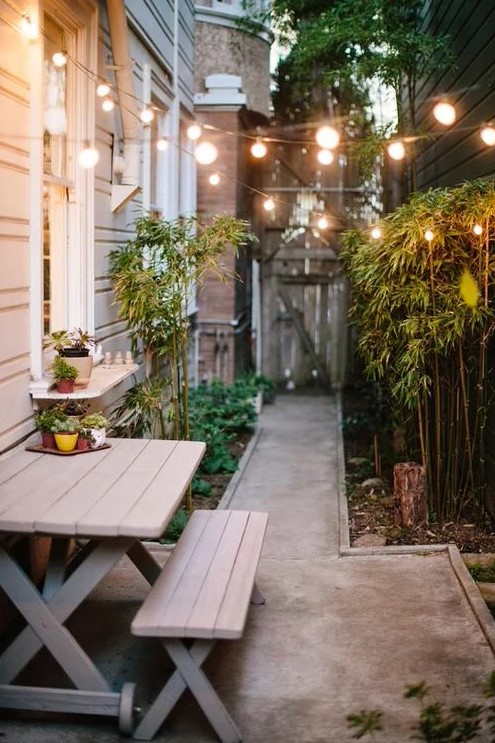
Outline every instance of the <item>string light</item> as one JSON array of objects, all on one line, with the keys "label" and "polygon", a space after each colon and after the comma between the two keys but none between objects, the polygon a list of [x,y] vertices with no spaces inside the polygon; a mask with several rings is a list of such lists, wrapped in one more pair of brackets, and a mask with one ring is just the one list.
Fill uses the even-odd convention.
[{"label": "string light", "polygon": [[483,227],[479,224],[475,224],[473,227],[473,232],[474,234],[479,236],[482,235],[483,231]]},{"label": "string light", "polygon": [[204,165],[208,165],[212,163],[217,159],[218,155],[218,150],[211,142],[205,141],[196,146],[195,157],[198,163]]},{"label": "string light", "polygon": [[149,108],[144,108],[140,113],[139,115],[141,120],[143,124],[148,125],[153,121],[154,117],[155,116],[153,111]]},{"label": "string light", "polygon": [[434,234],[432,230],[430,229],[426,229],[424,233],[424,237],[426,241],[431,242],[434,238]]},{"label": "string light", "polygon": [[329,150],[334,149],[339,145],[340,140],[340,136],[337,130],[330,126],[321,126],[317,131],[315,136],[317,144],[323,149]]},{"label": "string light", "polygon": [[267,153],[267,147],[259,136],[254,143],[251,148],[251,153],[255,158],[260,159],[264,157]]},{"label": "string light", "polygon": [[320,149],[317,154],[317,160],[323,165],[330,165],[334,160],[334,155],[330,150],[326,149]]},{"label": "string light", "polygon": [[436,120],[440,123],[446,126],[451,126],[456,120],[456,111],[453,105],[447,102],[443,101],[436,104],[433,109],[433,114]]},{"label": "string light", "polygon": [[209,182],[212,186],[216,186],[219,185],[220,181],[220,176],[218,173],[214,173],[209,176]]},{"label": "string light", "polygon": [[270,197],[263,202],[263,208],[268,212],[273,211],[275,207],[275,203],[273,199]]},{"label": "string light", "polygon": [[169,145],[169,143],[167,139],[163,137],[162,137],[157,140],[156,145],[156,146],[159,151],[164,151],[168,149]]},{"label": "string light", "polygon": [[57,67],[62,67],[66,65],[68,60],[67,52],[63,51],[59,51],[61,52],[55,52],[52,56],[52,60],[53,64]]},{"label": "string light", "polygon": [[96,95],[100,97],[105,97],[109,94],[111,89],[109,84],[105,82],[98,84],[98,85],[96,89]]},{"label": "string light", "polygon": [[188,127],[188,128],[186,133],[188,138],[191,140],[195,141],[195,140],[199,139],[202,133],[202,127],[197,124],[193,124]]},{"label": "string light", "polygon": [[114,109],[115,105],[114,101],[110,98],[106,98],[102,103],[102,107],[103,111],[108,112],[112,111]]},{"label": "string light", "polygon": [[482,140],[486,145],[491,146],[495,146],[495,127],[490,124],[483,126],[480,132],[480,136]]},{"label": "string light", "polygon": [[403,142],[397,141],[389,144],[387,148],[388,153],[391,158],[397,161],[403,160],[405,157],[405,148]]},{"label": "string light", "polygon": [[99,153],[97,149],[91,146],[88,140],[79,154],[78,161],[81,167],[88,169],[95,167],[99,160]]},{"label": "string light", "polygon": [[371,230],[370,234],[372,238],[376,240],[381,238],[382,234],[381,230],[378,226],[374,226]]},{"label": "string light", "polygon": [[329,227],[329,223],[328,219],[324,216],[321,216],[318,220],[317,225],[319,229],[324,230],[328,228]]},{"label": "string light", "polygon": [[22,36],[26,39],[30,41],[35,40],[38,36],[38,28],[36,24],[32,22],[28,15],[24,15],[21,20],[20,25],[20,31]]}]

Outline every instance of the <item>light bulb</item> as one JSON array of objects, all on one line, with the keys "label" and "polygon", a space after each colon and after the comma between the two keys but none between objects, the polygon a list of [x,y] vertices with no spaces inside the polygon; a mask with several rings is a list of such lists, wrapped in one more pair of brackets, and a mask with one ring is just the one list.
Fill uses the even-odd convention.
[{"label": "light bulb", "polygon": [[329,227],[329,223],[328,219],[324,216],[321,216],[318,220],[317,225],[319,229],[324,230],[328,228]]},{"label": "light bulb", "polygon": [[102,103],[102,107],[103,111],[108,112],[112,111],[114,108],[115,104],[113,100],[109,98],[106,98]]},{"label": "light bulb", "polygon": [[68,60],[67,53],[63,51],[59,51],[61,52],[55,52],[52,56],[52,60],[53,64],[57,67],[62,67],[66,65]]},{"label": "light bulb", "polygon": [[430,229],[426,229],[424,233],[424,238],[429,242],[431,242],[434,238],[434,234],[432,230]]},{"label": "light bulb", "polygon": [[204,165],[208,165],[212,163],[217,159],[218,155],[218,150],[211,142],[206,141],[201,143],[196,147],[195,156],[197,162]]},{"label": "light bulb", "polygon": [[270,212],[271,211],[275,208],[275,203],[273,199],[269,197],[263,203],[263,207],[266,211]]},{"label": "light bulb", "polygon": [[83,149],[80,151],[78,159],[80,166],[86,169],[90,169],[94,167],[98,163],[99,159],[99,154],[97,150],[88,143],[86,143]]},{"label": "light bulb", "polygon": [[260,159],[264,157],[267,153],[267,148],[266,146],[260,137],[258,137],[255,142],[251,147],[251,153],[255,158]]},{"label": "light bulb", "polygon": [[480,136],[484,143],[489,146],[495,146],[495,129],[492,125],[488,124],[482,128],[480,132]]},{"label": "light bulb", "polygon": [[36,39],[38,35],[38,28],[36,24],[32,22],[29,16],[25,15],[22,19],[20,23],[20,31],[22,36],[26,39],[31,41]]},{"label": "light bulb", "polygon": [[319,146],[324,149],[335,149],[338,145],[340,140],[340,136],[337,130],[330,126],[322,126],[317,130],[316,135],[316,141]]},{"label": "light bulb", "polygon": [[220,177],[218,173],[214,173],[209,176],[209,183],[214,186],[215,186],[219,185],[220,181]]},{"label": "light bulb", "polygon": [[156,145],[156,146],[159,151],[164,151],[168,149],[169,144],[167,139],[163,137],[162,137],[157,140]]},{"label": "light bulb", "polygon": [[202,133],[202,131],[201,127],[197,124],[193,124],[188,127],[188,128],[186,133],[188,138],[192,140],[198,140]]},{"label": "light bulb", "polygon": [[140,118],[143,124],[148,125],[153,121],[154,117],[154,113],[151,109],[147,108],[144,108],[140,113]]},{"label": "light bulb", "polygon": [[381,229],[378,226],[374,226],[371,230],[370,234],[373,239],[380,239],[382,235]]},{"label": "light bulb", "polygon": [[483,227],[479,224],[475,224],[473,227],[473,232],[474,234],[479,236],[480,235],[483,233]]},{"label": "light bulb", "polygon": [[96,92],[97,96],[102,97],[103,97],[107,96],[110,92],[110,85],[107,83],[101,83],[96,87]]},{"label": "light bulb", "polygon": [[390,157],[395,160],[399,161],[405,158],[405,149],[404,145],[401,141],[397,141],[389,144],[387,149]]},{"label": "light bulb", "polygon": [[434,106],[433,110],[433,114],[436,120],[440,123],[446,126],[451,126],[456,120],[456,111],[453,105],[449,103],[445,102],[439,102]]},{"label": "light bulb", "polygon": [[326,149],[322,149],[318,151],[317,156],[318,161],[323,165],[329,165],[333,162],[334,158],[333,154],[330,150]]}]

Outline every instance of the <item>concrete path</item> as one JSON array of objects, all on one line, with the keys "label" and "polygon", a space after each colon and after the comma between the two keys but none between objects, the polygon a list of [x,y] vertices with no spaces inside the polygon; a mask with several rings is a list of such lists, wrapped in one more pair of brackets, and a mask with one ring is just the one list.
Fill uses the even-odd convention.
[{"label": "concrete path", "polygon": [[[405,685],[425,680],[434,690],[432,697],[450,705],[482,702],[481,686],[494,668],[495,632],[493,622],[455,549],[439,551],[351,550],[346,541],[346,515],[342,495],[342,458],[336,401],[329,397],[280,396],[274,404],[264,408],[249,460],[228,491],[221,507],[264,510],[271,515],[257,582],[266,596],[266,606],[252,606],[244,639],[219,644],[206,663],[208,673],[248,743],[341,743],[352,740],[346,721],[347,715],[362,709],[383,709],[384,732],[375,738],[384,743],[407,743],[417,716],[417,703],[402,699]],[[128,563],[119,566],[71,622],[84,637],[89,651],[97,657],[103,672],[116,679],[116,689],[123,680],[136,679],[144,707],[161,681],[164,659],[157,644],[128,637],[128,625],[146,588]],[[19,721],[11,717],[0,721],[0,736],[11,743],[120,741],[113,720]],[[155,739],[160,743],[206,743],[216,738],[192,699],[185,696]],[[47,685],[55,672],[48,660],[40,667]]]}]

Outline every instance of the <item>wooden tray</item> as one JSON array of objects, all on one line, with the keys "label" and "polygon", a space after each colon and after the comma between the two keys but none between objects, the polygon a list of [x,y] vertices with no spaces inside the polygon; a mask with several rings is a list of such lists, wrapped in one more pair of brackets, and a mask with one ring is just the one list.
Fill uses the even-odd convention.
[{"label": "wooden tray", "polygon": [[75,449],[69,452],[61,451],[55,448],[47,448],[42,445],[36,445],[26,446],[25,449],[29,451],[39,452],[44,453],[56,455],[67,456],[91,453],[99,451],[106,449],[111,448],[111,444],[105,443],[103,445],[97,448],[93,449],[81,450]]}]

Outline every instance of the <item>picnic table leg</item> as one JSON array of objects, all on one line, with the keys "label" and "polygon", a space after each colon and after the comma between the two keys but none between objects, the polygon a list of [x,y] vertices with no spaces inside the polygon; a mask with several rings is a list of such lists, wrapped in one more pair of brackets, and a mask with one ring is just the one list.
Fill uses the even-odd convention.
[{"label": "picnic table leg", "polygon": [[[0,683],[10,683],[44,645],[46,636],[50,642],[51,633],[43,632],[42,616],[46,616],[55,635],[67,635],[76,646],[77,644],[62,625],[66,620],[127,550],[134,539],[118,539],[101,542],[76,571],[72,574],[52,597],[48,603],[44,603],[38,592],[10,555],[0,545],[0,585],[4,590],[31,626],[25,627],[0,657]],[[109,687],[95,668],[93,675],[96,685],[92,687],[92,682],[82,681],[84,688],[105,690]],[[40,624],[40,631],[35,633],[32,628]],[[56,653],[52,653],[58,662],[63,666]],[[85,656],[88,663],[92,665],[89,659]]]}]

